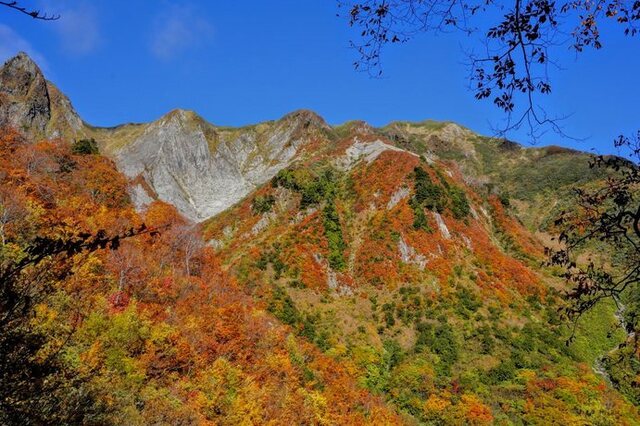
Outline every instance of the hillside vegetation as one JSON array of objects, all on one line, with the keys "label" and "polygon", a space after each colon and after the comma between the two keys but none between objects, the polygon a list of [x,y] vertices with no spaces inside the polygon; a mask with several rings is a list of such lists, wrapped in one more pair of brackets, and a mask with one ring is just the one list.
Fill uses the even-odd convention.
[{"label": "hillside vegetation", "polygon": [[0,424],[186,424],[291,423],[295,424],[400,423],[399,415],[358,385],[352,365],[338,362],[283,325],[259,302],[247,295],[234,277],[221,270],[219,257],[201,241],[197,230],[166,204],[154,203],[142,216],[135,212],[127,196],[126,181],[110,160],[95,154],[74,154],[69,144],[62,141],[27,142],[15,132],[5,131],[0,135],[0,175],[3,217],[0,256],[3,271],[20,262],[39,238],[60,238],[67,241],[82,234],[107,230],[114,235],[144,222],[148,228],[161,231],[124,239],[116,250],[106,248],[89,254],[81,252],[64,261],[70,264],[64,275],[41,276],[60,263],[53,257],[25,271],[21,282],[34,300],[24,304],[28,311],[11,317],[10,335],[4,322],[0,339],[2,390],[0,394]]},{"label": "hillside vegetation", "polygon": [[[279,173],[269,185],[205,225],[205,237],[212,240],[224,266],[256,299],[263,300],[272,314],[334,359],[355,363],[359,384],[374,394],[382,396],[404,416],[405,422],[431,424],[523,424],[637,424],[636,410],[605,383],[593,369],[595,360],[623,340],[622,331],[617,332],[613,309],[604,306],[580,324],[575,344],[566,345],[571,326],[559,315],[564,284],[554,270],[543,268],[543,244],[518,220],[508,198],[493,185],[468,183],[456,162],[428,160],[408,151],[384,150],[375,158],[366,155],[344,167],[352,139],[338,143],[324,154],[301,162]],[[526,183],[508,182],[523,193],[514,192],[513,201],[531,202],[538,194],[531,186],[545,187],[528,174]],[[356,143],[376,143],[371,135],[358,135]],[[546,187],[548,194],[560,194],[564,187]],[[268,208],[254,208],[269,199]],[[575,161],[567,151],[564,161]]]},{"label": "hillside vegetation", "polygon": [[[102,128],[88,126],[28,57],[22,53],[2,67],[0,74],[0,163],[0,423],[10,425],[71,424],[106,425],[367,424],[450,425],[633,425],[640,424],[639,400],[640,362],[620,323],[637,320],[638,296],[629,293],[620,301],[625,310],[611,302],[598,304],[576,324],[561,315],[568,287],[559,268],[546,266],[545,246],[552,244],[557,213],[575,207],[574,188],[597,188],[608,174],[588,166],[591,155],[557,147],[525,148],[513,142],[483,137],[451,122],[397,122],[378,129],[358,120],[333,127],[312,111],[298,111],[274,121],[238,128],[212,125],[191,111],[175,110],[153,122]],[[606,261],[619,253],[595,241],[579,249]]]}]

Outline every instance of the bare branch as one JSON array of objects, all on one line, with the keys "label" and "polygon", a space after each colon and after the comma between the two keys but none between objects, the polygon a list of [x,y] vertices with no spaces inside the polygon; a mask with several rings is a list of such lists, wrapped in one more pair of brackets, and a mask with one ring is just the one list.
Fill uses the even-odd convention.
[{"label": "bare branch", "polygon": [[35,9],[28,9],[22,6],[16,1],[0,1],[0,6],[5,6],[21,13],[29,16],[34,19],[38,20],[49,21],[54,21],[59,19],[61,15],[51,15],[44,13],[39,10]]}]

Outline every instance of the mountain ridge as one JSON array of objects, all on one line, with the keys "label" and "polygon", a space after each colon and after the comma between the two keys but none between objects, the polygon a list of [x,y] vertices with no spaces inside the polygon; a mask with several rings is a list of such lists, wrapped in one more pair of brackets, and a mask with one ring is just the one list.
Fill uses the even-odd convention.
[{"label": "mountain ridge", "polygon": [[[470,180],[485,181],[487,160],[479,152],[489,150],[495,155],[490,161],[503,161],[505,156],[496,155],[495,139],[483,137],[455,123],[426,120],[416,122],[395,121],[381,127],[374,127],[359,119],[331,127],[318,113],[304,109],[291,112],[278,119],[240,127],[220,126],[211,123],[193,111],[181,109],[172,110],[148,123],[129,123],[108,127],[92,126],[81,119],[66,96],[45,78],[37,64],[22,52],[6,62],[1,71],[0,90],[4,97],[0,111],[0,121],[28,131],[35,137],[61,137],[70,140],[93,138],[104,153],[115,161],[119,169],[133,181],[142,179],[146,185],[134,184],[130,194],[140,209],[156,198],[176,206],[183,215],[196,222],[205,220],[227,209],[302,156],[314,155],[306,146],[318,150],[330,150],[343,139],[352,139],[357,135],[368,135],[386,143],[427,157],[458,161]],[[531,156],[533,152],[558,151],[555,147],[534,148],[518,145],[522,156]],[[587,155],[579,152],[566,151],[566,155]],[[17,86],[21,86],[20,93],[15,94]],[[511,143],[503,140],[499,144]]]}]

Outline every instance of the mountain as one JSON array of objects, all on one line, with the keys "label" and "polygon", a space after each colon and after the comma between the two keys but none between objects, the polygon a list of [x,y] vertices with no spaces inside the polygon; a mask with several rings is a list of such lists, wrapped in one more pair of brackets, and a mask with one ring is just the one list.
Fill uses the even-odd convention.
[{"label": "mountain", "polygon": [[[601,304],[578,324],[570,346],[571,324],[560,316],[566,285],[559,270],[544,266],[544,245],[549,244],[557,212],[572,207],[573,188],[597,184],[607,174],[589,166],[590,154],[558,147],[524,147],[514,142],[485,137],[452,122],[396,122],[377,129],[359,120],[332,127],[312,111],[297,111],[275,121],[239,128],[215,126],[191,111],[175,110],[153,122],[102,128],[83,123],[71,106],[28,57],[21,53],[0,69],[0,121],[24,133],[27,143],[8,130],[2,139],[1,188],[15,199],[12,218],[0,230],[13,249],[0,252],[18,259],[33,235],[127,229],[143,224],[163,231],[123,241],[122,246],[74,263],[74,277],[55,284],[58,292],[35,310],[34,320],[52,342],[69,341],[60,362],[85,381],[76,385],[64,380],[56,407],[85,407],[82,417],[98,424],[228,424],[269,422],[281,424],[640,424],[632,371],[604,369],[602,361],[624,341],[613,304]],[[80,155],[75,140],[95,138],[101,154]],[[59,330],[78,330],[65,340]],[[39,139],[56,137],[63,141],[36,143]]]},{"label": "mountain", "polygon": [[239,129],[213,126],[191,111],[174,110],[153,123],[102,128],[90,126],[81,120],[66,97],[51,83],[46,80],[38,66],[23,52],[5,63],[0,72],[0,94],[2,101],[0,124],[28,130],[29,136],[54,138],[60,136],[70,139],[95,138],[103,151],[113,158],[126,176],[140,182],[131,189],[136,205],[144,206],[154,199],[160,199],[176,206],[183,215],[195,221],[206,219],[234,204],[289,164],[309,140],[312,134],[330,128],[323,120],[312,112],[302,111],[290,114],[277,121]]},{"label": "mountain", "polygon": [[[240,128],[214,126],[191,111],[175,110],[151,123],[129,124],[109,128],[90,126],[80,118],[67,98],[50,82],[46,80],[38,66],[25,53],[19,53],[0,68],[0,124],[26,130],[31,137],[78,139],[94,138],[104,153],[114,159],[120,170],[134,182],[130,190],[135,204],[142,208],[156,198],[174,205],[183,215],[196,222],[210,218],[235,204],[304,154],[306,146],[329,144],[348,133],[355,134],[361,131],[379,138],[386,143],[429,157],[454,160],[461,164],[468,179],[507,181],[510,190],[520,195],[532,195],[530,186],[553,187],[557,183],[545,181],[556,176],[543,172],[531,179],[522,179],[524,174],[541,170],[539,159],[557,169],[574,162],[575,156],[585,158],[583,154],[554,147],[538,149],[525,149],[517,145],[504,143],[500,146],[453,123],[393,123],[381,129],[374,129],[361,121],[331,128],[322,118],[310,111],[293,112],[279,120]],[[560,185],[567,185],[578,179],[589,180],[593,173],[585,166],[581,168],[567,167],[570,174]],[[511,176],[504,176],[505,171],[511,171]]]},{"label": "mountain", "polygon": [[[266,123],[243,129],[230,129],[214,127],[192,112],[177,110],[146,126],[142,134],[114,152],[114,157],[121,170],[132,179],[140,177],[147,183],[157,197],[174,205],[186,216],[193,220],[200,221],[223,211],[243,198],[288,165],[304,148],[311,134],[328,127],[318,116],[308,112],[293,113],[276,122]],[[143,188],[139,185],[137,194],[143,194]],[[138,204],[145,202],[137,198]]]}]

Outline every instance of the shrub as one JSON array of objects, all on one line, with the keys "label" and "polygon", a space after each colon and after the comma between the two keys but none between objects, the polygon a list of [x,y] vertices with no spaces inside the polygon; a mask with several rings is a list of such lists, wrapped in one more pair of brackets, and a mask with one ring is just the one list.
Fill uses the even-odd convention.
[{"label": "shrub", "polygon": [[478,329],[480,337],[481,351],[482,354],[491,354],[495,346],[495,341],[491,333],[491,328],[486,325]]},{"label": "shrub", "polygon": [[285,169],[280,171],[272,180],[272,187],[282,187],[297,192],[301,195],[300,210],[334,198],[338,191],[338,177],[336,172],[331,168],[327,168],[318,173],[315,173],[307,169]]},{"label": "shrub", "polygon": [[273,315],[284,323],[292,326],[298,324],[301,320],[300,314],[293,301],[285,291],[280,287],[275,287],[273,291],[272,296],[267,308]]},{"label": "shrub", "polygon": [[384,354],[383,358],[387,365],[387,370],[391,370],[397,366],[402,361],[403,353],[402,349],[400,345],[396,340],[390,339],[386,339],[383,343]]},{"label": "shrub", "polygon": [[330,349],[329,338],[329,334],[328,330],[324,329],[319,330],[318,324],[321,319],[320,313],[313,315],[309,314],[305,314],[304,318],[300,324],[301,328],[299,335],[314,343],[323,351]]},{"label": "shrub", "polygon": [[451,201],[450,209],[454,217],[459,220],[464,218],[468,216],[470,212],[470,207],[464,191],[460,188],[451,186],[448,190],[448,194]]},{"label": "shrub", "polygon": [[418,334],[415,346],[417,351],[421,352],[428,347],[434,353],[440,356],[441,361],[451,364],[458,360],[458,344],[453,333],[453,328],[446,322],[442,322],[435,327],[431,324],[427,323],[421,323],[417,325],[416,330]]},{"label": "shrub", "polygon": [[448,364],[454,364],[458,359],[458,345],[453,332],[453,328],[446,322],[440,324],[435,328],[434,333],[433,351],[441,357],[441,362],[445,362]]},{"label": "shrub", "polygon": [[385,303],[382,307],[385,319],[386,327],[389,328],[393,327],[395,324],[395,319],[394,315],[395,309],[395,304],[389,303]]},{"label": "shrub", "polygon": [[415,201],[419,204],[430,210],[442,213],[446,206],[446,199],[443,189],[438,185],[433,183],[428,173],[420,167],[416,167],[414,170],[415,190]]},{"label": "shrub", "polygon": [[266,271],[269,264],[271,264],[273,268],[275,275],[275,279],[280,279],[285,272],[289,269],[288,265],[283,262],[280,258],[279,253],[280,247],[276,244],[274,244],[273,249],[269,251],[263,252],[260,257],[256,263],[256,267],[262,271]]},{"label": "shrub", "polygon": [[465,192],[460,188],[449,184],[439,171],[437,171],[441,185],[434,183],[428,173],[422,167],[415,167],[413,176],[415,193],[410,201],[410,205],[414,212],[414,229],[421,229],[430,230],[423,209],[424,208],[441,213],[448,207],[454,217],[459,220],[468,216],[470,212],[470,207]]},{"label": "shrub", "polygon": [[467,318],[470,316],[466,312],[475,312],[479,309],[482,304],[475,294],[470,290],[466,288],[460,288],[456,293],[459,303],[457,311],[462,315]]},{"label": "shrub", "polygon": [[514,363],[510,360],[503,360],[499,365],[493,368],[487,372],[486,377],[486,381],[490,384],[496,384],[507,381],[511,380],[515,377],[516,373],[516,368]]},{"label": "shrub", "polygon": [[71,149],[73,154],[80,155],[93,155],[99,153],[97,142],[92,138],[90,139],[81,139],[73,143]]},{"label": "shrub", "polygon": [[414,229],[419,230],[421,229],[429,233],[433,232],[432,228],[429,225],[422,205],[415,200],[414,196],[409,203],[413,210],[414,214],[414,220],[413,225]]},{"label": "shrub", "polygon": [[502,205],[506,208],[510,207],[511,203],[510,202],[510,197],[508,192],[503,192],[499,195],[499,199]]},{"label": "shrub", "polygon": [[416,326],[417,336],[416,342],[414,348],[416,352],[422,352],[428,348],[432,352],[436,354],[440,357],[440,361],[437,366],[438,375],[449,376],[451,366],[458,360],[459,354],[459,347],[452,327],[447,323],[446,319],[436,326],[426,323],[421,323]]},{"label": "shrub", "polygon": [[262,196],[257,196],[253,199],[252,204],[252,209],[254,213],[259,214],[267,213],[271,211],[275,203],[275,199],[273,195],[266,195]]}]

